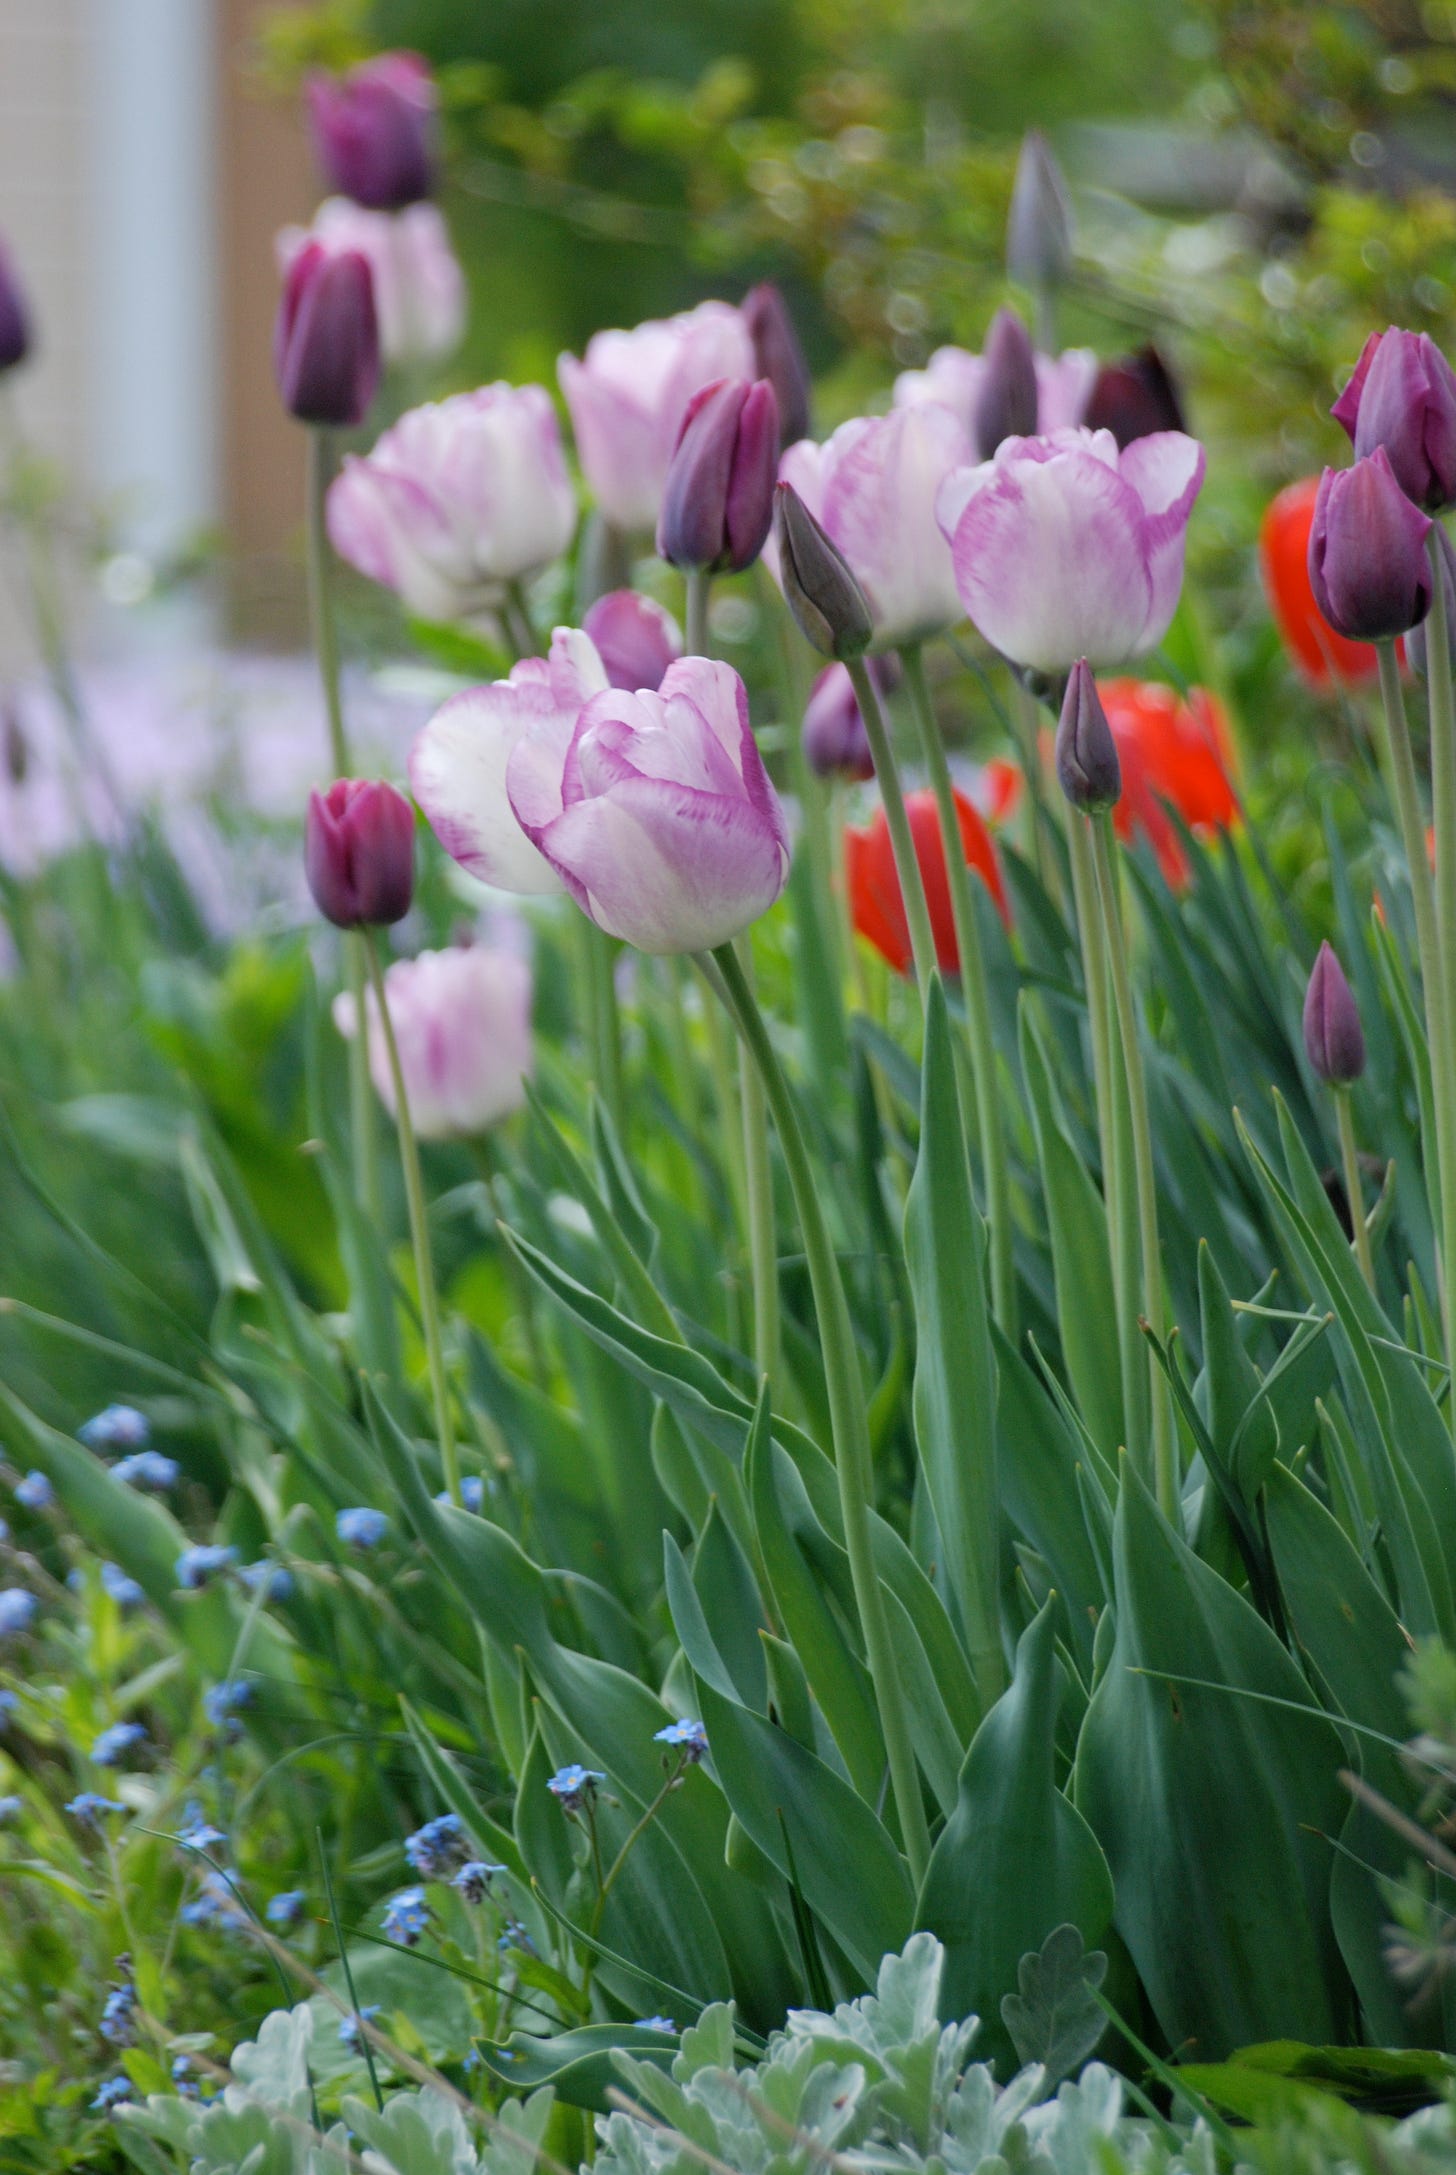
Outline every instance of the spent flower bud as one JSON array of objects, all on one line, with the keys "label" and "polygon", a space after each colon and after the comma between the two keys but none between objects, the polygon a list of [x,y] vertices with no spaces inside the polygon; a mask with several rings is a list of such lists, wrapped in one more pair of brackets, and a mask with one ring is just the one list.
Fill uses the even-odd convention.
[{"label": "spent flower bud", "polygon": [[1021,317],[1008,307],[998,311],[983,346],[984,373],[973,416],[974,436],[983,459],[990,459],[1005,438],[1034,436],[1038,429],[1039,393],[1032,339]]},{"label": "spent flower bud", "polygon": [[1007,268],[1012,279],[1033,290],[1049,290],[1062,282],[1072,262],[1071,216],[1064,177],[1043,133],[1033,128],[1023,138],[1014,181],[1007,226]]},{"label": "spent flower bud", "polygon": [[666,481],[656,537],[659,554],[680,568],[740,572],[757,560],[770,531],[779,447],[779,422],[775,394],[767,380],[721,379],[691,397]]},{"label": "spent flower bud", "polygon": [[1303,1011],[1303,1035],[1307,1058],[1316,1075],[1328,1084],[1345,1087],[1360,1077],[1366,1066],[1365,1042],[1353,993],[1335,953],[1327,941],[1322,944],[1309,980]]},{"label": "spent flower bud", "polygon": [[1089,663],[1083,657],[1071,669],[1055,738],[1055,759],[1059,783],[1072,806],[1091,816],[1114,806],[1122,792],[1121,768],[1116,745]]},{"label": "spent flower bud", "polygon": [[778,287],[767,281],[754,287],[742,300],[741,313],[752,344],[758,376],[771,384],[778,404],[781,447],[792,444],[810,435],[812,384],[808,368],[790,312]]},{"label": "spent flower bud", "polygon": [[776,489],[775,521],[781,584],[786,601],[807,641],[823,654],[843,661],[863,654],[873,637],[873,617],[862,589],[846,561],[790,483],[780,482]]},{"label": "spent flower bud", "polygon": [[310,795],[305,832],[305,872],[314,900],[326,918],[341,928],[391,924],[409,910],[413,891],[414,817],[410,803],[388,783],[339,779],[324,793],[315,789]]}]

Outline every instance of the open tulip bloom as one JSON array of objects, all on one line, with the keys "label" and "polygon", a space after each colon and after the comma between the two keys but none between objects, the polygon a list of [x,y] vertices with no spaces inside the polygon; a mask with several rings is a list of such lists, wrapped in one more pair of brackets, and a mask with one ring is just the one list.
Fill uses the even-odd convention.
[{"label": "open tulip bloom", "polygon": [[670,664],[658,691],[611,689],[599,656],[583,632],[558,628],[547,660],[524,660],[506,680],[452,698],[416,739],[409,768],[416,798],[446,850],[469,871],[502,888],[530,893],[566,889],[597,926],[651,954],[712,950],[737,935],[777,901],[789,873],[789,844],[784,815],[752,736],[744,684],[728,665],[693,656]]},{"label": "open tulip bloom", "polygon": [[956,582],[965,611],[990,644],[1017,665],[1052,675],[1066,672],[1082,656],[1096,668],[1140,656],[1163,639],[1181,591],[1187,523],[1204,476],[1204,448],[1182,432],[1162,432],[1138,440],[1120,452],[1110,431],[1060,430],[1043,437],[1005,440],[992,460],[956,471],[943,485],[937,504],[938,519],[951,547]]}]

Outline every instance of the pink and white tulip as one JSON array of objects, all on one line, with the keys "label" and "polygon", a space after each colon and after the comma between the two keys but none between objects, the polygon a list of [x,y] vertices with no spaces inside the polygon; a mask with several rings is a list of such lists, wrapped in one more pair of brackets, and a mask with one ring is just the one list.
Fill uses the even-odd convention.
[{"label": "pink and white tulip", "polygon": [[[780,463],[780,480],[791,485],[842,556],[864,592],[873,620],[873,647],[883,649],[926,639],[960,623],[964,616],[947,544],[936,518],[937,497],[947,478],[972,459],[965,430],[946,407],[928,403],[896,409],[889,416],[856,418],[843,425],[821,446],[806,440],[788,449]],[[779,575],[777,541],[764,556]]]},{"label": "pink and white tulip", "polygon": [[598,651],[610,685],[632,691],[642,689],[657,690],[669,666],[683,655],[682,631],[671,614],[656,600],[630,589],[617,589],[598,598],[587,611],[582,625]]},{"label": "pink and white tulip", "polygon": [[554,409],[544,388],[500,383],[411,410],[380,438],[368,457],[349,457],[328,493],[328,527],[336,551],[362,573],[397,592],[411,612],[431,621],[457,621],[497,606],[505,584],[528,577],[565,552],[575,529],[576,501],[563,456]]},{"label": "pink and white tulip", "polygon": [[[971,445],[973,458],[989,458],[995,449],[978,444],[976,421],[986,383],[988,367],[986,356],[948,345],[935,352],[924,370],[902,372],[895,382],[893,399],[897,408],[935,403],[949,408],[961,424]],[[1069,349],[1054,357],[1039,352],[1033,357],[1038,397],[1037,429],[1043,434],[1080,425],[1100,367],[1092,349]]]},{"label": "pink and white tulip", "polygon": [[[525,959],[481,946],[463,946],[394,962],[383,980],[412,1119],[418,1137],[429,1140],[470,1138],[488,1129],[522,1107],[533,1065],[531,968]],[[366,997],[369,1070],[378,1094],[392,1116],[396,1114],[393,1076],[373,990]],[[340,1032],[351,1040],[358,1029],[353,995],[345,991],[334,1000],[333,1015]]]},{"label": "pink and white tulip", "polygon": [[586,635],[558,628],[545,667],[454,699],[419,736],[410,764],[416,796],[448,853],[502,888],[543,890],[542,870],[566,889],[597,926],[649,953],[679,953],[711,948],[734,937],[776,902],[788,877],[789,851],[786,821],[752,737],[743,682],[726,664],[693,657],[671,664],[658,692],[611,689]]},{"label": "pink and white tulip", "polygon": [[758,375],[752,339],[740,311],[722,302],[709,301],[670,320],[646,322],[631,330],[606,330],[593,335],[582,358],[564,354],[558,362],[560,382],[570,414],[581,469],[602,516],[624,533],[654,532],[667,474],[691,397],[713,381],[726,378],[753,380]]},{"label": "pink and white tulip", "polygon": [[294,258],[311,242],[319,242],[331,251],[354,250],[365,256],[370,266],[383,357],[391,365],[435,362],[457,348],[465,327],[467,296],[464,275],[453,251],[443,216],[433,203],[416,202],[397,212],[368,210],[344,197],[334,197],[321,204],[310,227],[290,226],[280,230],[275,247],[280,270],[286,276]]},{"label": "pink and white tulip", "polygon": [[1167,631],[1180,595],[1188,519],[1202,483],[1206,458],[1200,444],[1180,432],[1162,432],[1136,441],[1120,453],[1110,431],[1062,430],[1043,437],[1005,440],[994,459],[951,475],[941,489],[937,514],[953,555],[955,578],[966,613],[991,645],[1020,666],[1047,673],[1062,673],[1083,657],[1095,668],[1134,658],[1155,646]]},{"label": "pink and white tulip", "polygon": [[580,631],[557,628],[547,657],[522,659],[505,680],[469,689],[449,699],[416,737],[409,758],[410,785],[416,801],[446,852],[473,876],[500,889],[521,894],[549,894],[563,889],[562,879],[517,822],[507,791],[507,766],[518,743],[535,731],[564,746],[589,702],[609,687],[607,672],[590,637]]}]

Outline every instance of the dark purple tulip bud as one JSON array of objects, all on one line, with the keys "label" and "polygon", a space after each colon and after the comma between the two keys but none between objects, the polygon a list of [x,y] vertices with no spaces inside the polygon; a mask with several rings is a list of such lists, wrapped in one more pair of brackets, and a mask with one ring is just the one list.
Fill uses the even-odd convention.
[{"label": "dark purple tulip bud", "polygon": [[1007,266],[1011,279],[1032,290],[1051,290],[1063,280],[1072,263],[1071,217],[1065,179],[1042,131],[1032,129],[1022,140],[1009,211],[1007,234]]},{"label": "dark purple tulip bud", "polygon": [[316,158],[332,190],[371,210],[396,211],[431,195],[435,179],[436,88],[426,63],[415,53],[395,52],[378,55],[340,78],[315,74],[306,86]]},{"label": "dark purple tulip bud", "polygon": [[[1456,549],[1442,526],[1432,524],[1440,566],[1447,628],[1456,632]],[[1412,670],[1424,680],[1427,673],[1427,640],[1432,614],[1410,631],[1405,640],[1405,656]]]},{"label": "dark purple tulip bud", "polygon": [[1164,431],[1186,431],[1186,422],[1178,387],[1158,349],[1150,343],[1135,353],[1100,368],[1081,420],[1085,428],[1111,430],[1120,450],[1140,438]]},{"label": "dark purple tulip bud", "polygon": [[1027,328],[1015,311],[1005,307],[998,311],[983,347],[984,372],[972,422],[980,458],[990,459],[1005,438],[1033,436],[1037,433],[1039,399],[1033,347]]},{"label": "dark purple tulip bud", "polygon": [[682,637],[675,619],[656,601],[624,587],[598,598],[586,614],[582,626],[597,650],[612,686],[629,691],[658,690],[666,669],[682,655]]},{"label": "dark purple tulip bud", "polygon": [[[868,780],[875,771],[865,724],[847,668],[842,664],[831,664],[817,676],[803,718],[802,746],[810,768],[821,777],[837,776],[859,781]],[[892,652],[867,659],[869,674],[880,696],[888,695],[899,682],[901,668]]]},{"label": "dark purple tulip bud", "polygon": [[413,893],[414,815],[410,803],[388,783],[339,779],[324,792],[311,792],[306,819],[305,870],[309,888],[321,913],[339,928],[392,924],[409,910]]},{"label": "dark purple tulip bud", "polygon": [[1316,604],[1331,628],[1348,638],[1377,641],[1405,633],[1426,617],[1432,600],[1433,578],[1424,543],[1433,524],[1401,490],[1383,446],[1345,470],[1326,469],[1319,484],[1308,548],[1309,575]]},{"label": "dark purple tulip bud", "polygon": [[1456,375],[1429,337],[1392,327],[1381,335],[1370,335],[1353,376],[1330,411],[1352,440],[1357,459],[1385,448],[1397,482],[1409,498],[1432,514],[1456,503]]},{"label": "dark purple tulip bud", "polygon": [[380,345],[370,264],[360,251],[333,251],[318,241],[301,248],[287,270],[275,328],[274,357],[276,379],[285,405],[297,419],[313,425],[355,427],[363,421],[374,398],[380,376]]},{"label": "dark purple tulip bud", "polygon": [[1122,792],[1121,768],[1115,741],[1090,667],[1085,658],[1075,663],[1069,676],[1055,738],[1055,761],[1059,781],[1070,804],[1090,816],[1115,806]]},{"label": "dark purple tulip bud", "polygon": [[1320,1080],[1335,1086],[1347,1086],[1362,1075],[1366,1061],[1365,1042],[1353,994],[1338,959],[1327,941],[1321,945],[1308,985],[1303,1012],[1303,1035],[1307,1059]]},{"label": "dark purple tulip bud", "polygon": [[0,247],[0,373],[10,370],[24,360],[30,351],[31,341],[29,315],[25,299],[7,251]]},{"label": "dark purple tulip bud", "polygon": [[772,385],[778,405],[781,447],[793,444],[810,434],[812,385],[808,367],[790,314],[778,287],[766,281],[750,290],[741,304],[741,313],[753,347],[757,374]]},{"label": "dark purple tulip bud", "polygon": [[822,654],[842,660],[862,655],[873,637],[873,620],[867,600],[852,570],[789,482],[779,482],[775,494],[775,521],[781,587],[787,604],[806,639]]},{"label": "dark purple tulip bud", "polygon": [[657,534],[659,555],[681,568],[740,572],[760,555],[771,526],[779,446],[778,411],[773,389],[766,380],[723,379],[703,388],[690,400],[666,480]]}]

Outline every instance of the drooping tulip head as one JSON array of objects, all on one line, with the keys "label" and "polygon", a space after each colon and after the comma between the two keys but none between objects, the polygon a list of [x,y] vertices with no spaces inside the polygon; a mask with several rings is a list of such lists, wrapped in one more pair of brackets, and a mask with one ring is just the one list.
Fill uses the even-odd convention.
[{"label": "drooping tulip head", "polygon": [[275,327],[274,348],[275,375],[285,407],[299,420],[317,426],[356,427],[365,419],[377,389],[380,371],[380,346],[371,270],[366,258],[354,250],[333,250],[316,240],[297,252],[287,269]]},{"label": "drooping tulip head", "polygon": [[1335,1086],[1348,1086],[1360,1077],[1366,1066],[1366,1047],[1354,995],[1337,957],[1327,941],[1322,944],[1308,983],[1303,1013],[1303,1035],[1307,1059],[1320,1080]]},{"label": "drooping tulip head", "polygon": [[1353,639],[1377,641],[1405,634],[1426,617],[1432,601],[1433,579],[1425,543],[1433,525],[1398,485],[1384,447],[1357,461],[1347,470],[1326,469],[1320,481],[1309,542],[1309,577],[1319,613],[1338,633]]},{"label": "drooping tulip head", "polygon": [[336,926],[344,929],[392,924],[409,911],[413,893],[414,815],[409,803],[397,790],[385,782],[339,779],[325,791],[313,790],[308,801],[305,836],[305,870],[310,890],[321,913]]},{"label": "drooping tulip head", "polygon": [[400,51],[377,55],[342,76],[312,75],[306,89],[315,154],[331,189],[371,210],[396,211],[431,194],[435,183],[436,88],[427,64],[416,54]]}]

